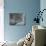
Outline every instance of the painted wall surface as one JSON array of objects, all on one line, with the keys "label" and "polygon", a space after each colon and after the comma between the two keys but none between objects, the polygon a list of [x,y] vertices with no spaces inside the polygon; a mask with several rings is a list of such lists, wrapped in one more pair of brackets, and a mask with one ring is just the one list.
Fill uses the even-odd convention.
[{"label": "painted wall surface", "polygon": [[[40,0],[4,0],[4,32],[5,38],[4,36],[5,40],[10,41],[17,41],[21,38],[25,36],[30,30],[31,32],[32,26],[32,22],[34,18],[34,17],[38,16],[34,13],[38,11],[37,10],[39,11],[40,7]],[[26,25],[24,26],[10,26],[9,23],[9,13],[11,13],[11,12],[15,13],[16,12],[24,12],[24,14],[26,17]]]},{"label": "painted wall surface", "polygon": [[[40,3],[40,7],[41,11],[44,9],[46,9],[46,0],[41,0]],[[46,26],[46,11],[44,11],[43,14],[43,20],[44,18],[43,23],[41,20],[40,25]]]}]

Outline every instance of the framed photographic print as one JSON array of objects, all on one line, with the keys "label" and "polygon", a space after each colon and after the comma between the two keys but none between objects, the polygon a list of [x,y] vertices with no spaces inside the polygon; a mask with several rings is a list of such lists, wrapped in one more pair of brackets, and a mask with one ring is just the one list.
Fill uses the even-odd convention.
[{"label": "framed photographic print", "polygon": [[23,13],[9,13],[9,24],[12,25],[25,25],[26,24],[25,21],[26,23],[25,19],[25,15],[24,17]]}]

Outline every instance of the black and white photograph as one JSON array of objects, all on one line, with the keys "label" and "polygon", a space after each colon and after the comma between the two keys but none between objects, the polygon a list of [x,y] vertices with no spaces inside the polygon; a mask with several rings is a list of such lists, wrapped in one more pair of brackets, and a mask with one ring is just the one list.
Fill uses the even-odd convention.
[{"label": "black and white photograph", "polygon": [[9,16],[9,21],[10,25],[25,25],[25,15],[24,17],[23,13],[10,13]]}]

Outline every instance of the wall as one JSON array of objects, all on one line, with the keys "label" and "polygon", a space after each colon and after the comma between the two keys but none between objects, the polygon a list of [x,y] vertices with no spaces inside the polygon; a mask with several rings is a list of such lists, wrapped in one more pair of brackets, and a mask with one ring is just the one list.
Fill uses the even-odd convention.
[{"label": "wall", "polygon": [[[41,0],[40,3],[40,7],[41,11],[44,9],[46,9],[46,5],[45,7],[46,3],[46,0]],[[46,17],[46,11],[43,12],[43,17],[44,21],[42,22],[43,21],[39,22],[42,24],[40,25],[46,26],[46,19],[45,21]]]},{"label": "wall", "polygon": [[[5,38],[4,36],[5,40],[10,41],[17,41],[21,38],[25,36],[30,30],[31,32],[32,26],[32,24],[33,18],[37,16],[35,13],[35,12],[39,11],[40,7],[40,0],[4,0],[4,32]],[[16,12],[24,12],[26,14],[24,14],[26,17],[26,25],[24,26],[10,26],[9,23],[9,13],[11,13],[12,11],[13,13]]]}]

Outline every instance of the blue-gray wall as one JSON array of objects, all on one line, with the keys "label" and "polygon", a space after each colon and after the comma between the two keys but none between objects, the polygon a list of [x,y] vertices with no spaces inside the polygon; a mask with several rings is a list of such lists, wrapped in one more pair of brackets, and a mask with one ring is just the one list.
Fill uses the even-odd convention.
[{"label": "blue-gray wall", "polygon": [[[4,36],[5,40],[10,41],[17,41],[21,38],[25,36],[32,28],[32,22],[34,17],[36,17],[36,16],[35,12],[39,11],[37,10],[40,9],[40,0],[4,0],[4,32],[5,38]],[[20,11],[21,13],[21,11],[25,13],[24,15],[26,16],[26,25],[24,26],[10,26],[9,23],[9,13],[13,12],[17,12]]]},{"label": "blue-gray wall", "polygon": [[[42,17],[43,17],[43,21],[44,22],[40,21],[40,25],[45,26],[46,28],[46,11],[44,11]],[[41,0],[40,3],[40,10],[43,11],[41,10],[46,9],[46,0]]]}]

